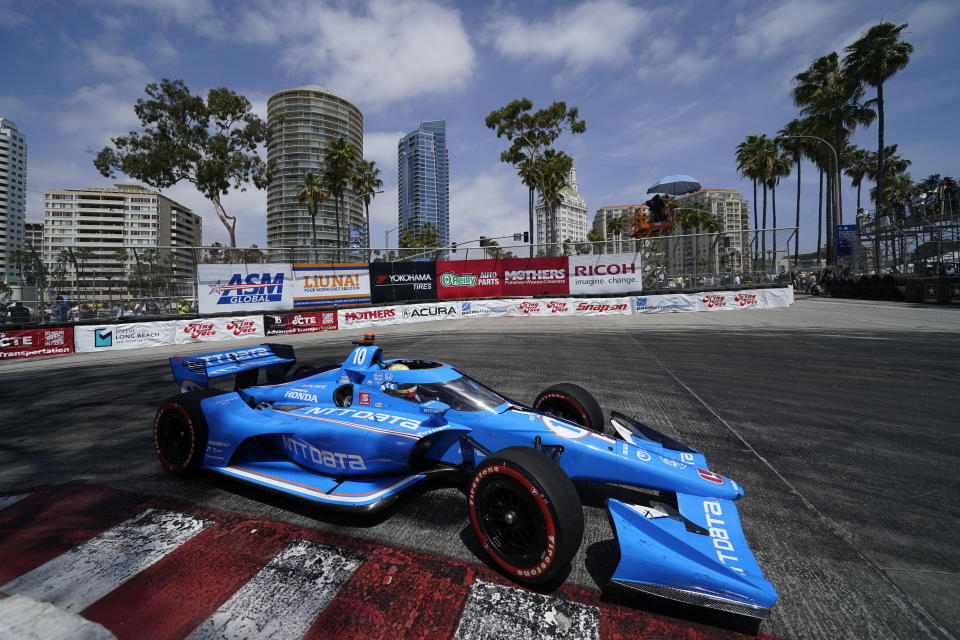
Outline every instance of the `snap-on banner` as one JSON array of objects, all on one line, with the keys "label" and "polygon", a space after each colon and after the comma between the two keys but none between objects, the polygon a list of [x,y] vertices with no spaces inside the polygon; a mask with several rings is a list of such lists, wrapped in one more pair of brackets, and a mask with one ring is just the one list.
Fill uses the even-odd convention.
[{"label": "snap-on banner", "polygon": [[0,359],[6,359],[23,358],[74,353],[73,327],[0,331]]},{"label": "snap-on banner", "polygon": [[365,263],[293,264],[293,308],[312,308],[330,306],[365,304],[371,303],[369,265]]},{"label": "snap-on banner", "polygon": [[228,312],[247,312],[259,310],[280,310],[293,308],[292,285],[293,274],[290,264],[258,264],[197,264],[198,309],[201,314],[208,314]]},{"label": "snap-on banner", "polygon": [[617,298],[573,298],[514,300],[510,307],[509,316],[540,316],[603,315],[622,315],[632,313],[630,299],[625,297]]},{"label": "snap-on banner", "polygon": [[411,300],[437,300],[437,290],[436,279],[437,271],[435,262],[374,262],[369,265],[371,297],[374,303],[393,302],[399,302]]},{"label": "snap-on banner", "polygon": [[619,293],[623,294],[642,291],[642,275],[640,253],[617,253],[613,254],[581,255],[569,257],[569,294],[584,294]]},{"label": "snap-on banner", "polygon": [[132,323],[105,325],[90,325],[74,327],[74,349],[77,353],[159,346],[173,344],[175,340],[175,334],[177,321],[159,321],[161,322]]},{"label": "snap-on banner", "polygon": [[264,336],[264,324],[262,315],[238,317],[223,317],[175,321],[175,343],[180,344]]}]

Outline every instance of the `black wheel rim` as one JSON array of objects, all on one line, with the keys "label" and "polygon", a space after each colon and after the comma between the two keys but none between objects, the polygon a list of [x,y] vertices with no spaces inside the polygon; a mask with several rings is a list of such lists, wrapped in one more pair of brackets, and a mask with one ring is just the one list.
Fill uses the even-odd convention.
[{"label": "black wheel rim", "polygon": [[163,456],[171,465],[185,465],[191,451],[193,436],[191,427],[186,420],[179,412],[169,411],[163,417],[159,426],[157,437],[158,445]]},{"label": "black wheel rim", "polygon": [[546,526],[541,511],[529,493],[517,482],[504,478],[497,478],[486,481],[478,490],[477,508],[479,525],[490,546],[501,558],[514,567],[522,569],[534,566],[539,562],[546,548]]},{"label": "black wheel rim", "polygon": [[537,408],[542,412],[572,422],[581,426],[589,428],[584,419],[583,415],[571,402],[561,399],[549,399],[541,403]]}]

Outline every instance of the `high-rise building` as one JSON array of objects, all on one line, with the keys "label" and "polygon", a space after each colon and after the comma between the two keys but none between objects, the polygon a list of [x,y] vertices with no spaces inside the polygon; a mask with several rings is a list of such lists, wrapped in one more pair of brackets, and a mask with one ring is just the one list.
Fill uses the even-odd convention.
[{"label": "high-rise building", "polygon": [[[690,203],[704,203],[707,209],[721,224],[722,236],[716,248],[716,259],[721,261],[720,270],[734,272],[751,270],[752,261],[750,250],[750,203],[744,199],[741,192],[732,189],[706,188],[689,194],[675,197],[676,207],[682,207]],[[701,242],[708,242],[705,238]],[[694,252],[687,252],[692,256]]]},{"label": "high-rise building", "polygon": [[398,144],[398,175],[399,233],[406,231],[417,235],[428,222],[437,230],[440,246],[448,246],[450,238],[449,215],[449,162],[446,141],[445,120],[421,122],[418,128],[400,140]]},{"label": "high-rise building", "polygon": [[[338,256],[331,249],[337,246],[337,211],[333,198],[328,198],[319,206],[316,218],[316,235],[318,247],[325,249],[316,254],[313,250],[313,234],[311,217],[306,203],[299,202],[296,195],[306,173],[323,174],[325,149],[332,140],[342,137],[354,145],[362,158],[363,150],[363,119],[361,111],[352,103],[317,86],[304,86],[278,92],[269,97],[267,120],[274,133],[268,147],[268,161],[273,164],[274,174],[267,191],[267,245],[272,248],[301,247],[301,251],[283,254],[283,259],[311,260],[316,257],[328,260]],[[364,229],[363,205],[348,182],[343,197],[344,211],[340,211],[340,224],[343,246],[348,246],[351,228]]]},{"label": "high-rise building", "polygon": [[[643,204],[631,204],[629,205],[620,205],[604,206],[597,210],[593,221],[592,228],[603,236],[605,242],[604,251],[608,252],[625,251],[636,251],[637,240],[629,237],[629,221],[632,217],[643,213],[648,208]],[[610,223],[614,218],[620,218],[622,222],[622,230],[620,234],[613,233]]]},{"label": "high-rise building", "polygon": [[[144,263],[149,260],[166,261],[174,284],[181,285],[172,295],[182,295],[182,290],[191,292],[194,275],[192,248],[202,244],[202,219],[188,208],[156,192],[139,185],[116,184],[113,188],[91,187],[80,189],[52,189],[44,192],[43,260],[50,272],[62,265],[65,272],[64,288],[78,292],[82,298],[104,299],[112,292],[122,292],[129,279],[143,278]],[[77,265],[81,268],[80,283],[76,281]]]},{"label": "high-rise building", "polygon": [[[542,197],[538,197],[536,209],[537,223],[537,242],[541,245],[554,242],[561,243],[569,239],[573,243],[585,242],[588,231],[587,216],[587,206],[584,198],[579,192],[575,166],[570,171],[566,180],[567,184],[561,191],[561,201],[556,213],[555,219],[548,220],[549,209]],[[558,250],[552,249],[548,253],[559,254]]]},{"label": "high-rise building", "polygon": [[23,134],[18,131],[15,124],[10,120],[0,117],[0,282],[17,282],[17,269],[10,262],[11,253],[23,248],[23,227],[25,218],[27,177],[27,146]]},{"label": "high-rise building", "polygon": [[24,225],[24,249],[35,251],[39,256],[43,251],[43,230],[44,224],[42,219],[40,220],[25,220]]}]

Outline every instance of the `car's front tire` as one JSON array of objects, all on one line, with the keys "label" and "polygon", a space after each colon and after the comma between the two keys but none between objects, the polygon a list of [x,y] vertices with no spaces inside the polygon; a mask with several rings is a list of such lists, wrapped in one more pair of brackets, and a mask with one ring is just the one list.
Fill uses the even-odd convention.
[{"label": "car's front tire", "polygon": [[580,546],[584,527],[582,507],[576,488],[558,464],[541,452],[527,447],[518,446],[502,449],[485,458],[476,469],[468,488],[468,508],[470,520],[482,546],[496,564],[516,582],[526,585],[536,585],[553,581],[561,577]]},{"label": "car's front tire", "polygon": [[575,384],[569,383],[561,383],[550,387],[540,393],[536,398],[533,404],[535,410],[578,424],[583,427],[599,433],[607,432],[603,410],[598,401],[585,389]]},{"label": "car's front tire", "polygon": [[171,473],[183,473],[195,470],[200,466],[206,449],[208,434],[208,427],[201,410],[200,404],[203,399],[222,394],[222,390],[202,389],[173,396],[159,408],[154,421],[154,439],[155,449],[162,465]]}]

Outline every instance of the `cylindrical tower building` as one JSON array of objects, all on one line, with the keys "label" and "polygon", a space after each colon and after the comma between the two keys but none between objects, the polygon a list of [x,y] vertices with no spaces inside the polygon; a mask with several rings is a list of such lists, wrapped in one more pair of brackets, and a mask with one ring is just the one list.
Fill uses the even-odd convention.
[{"label": "cylindrical tower building", "polygon": [[[360,158],[363,153],[363,117],[359,109],[352,103],[317,86],[304,86],[298,88],[280,91],[270,96],[267,106],[267,119],[274,133],[268,148],[268,160],[274,167],[273,179],[267,190],[267,245],[271,248],[295,247],[296,251],[277,254],[281,259],[294,261],[333,260],[338,255],[332,250],[336,245],[336,209],[332,196],[319,206],[316,221],[317,253],[312,248],[313,244],[310,214],[306,203],[297,202],[297,186],[304,182],[305,173],[323,174],[325,149],[331,141],[341,136],[356,146]],[[349,246],[350,228],[357,227],[362,230],[364,221],[362,204],[348,181],[343,198],[344,210],[339,214],[344,249]],[[350,256],[344,251],[338,257],[346,259]]]}]

